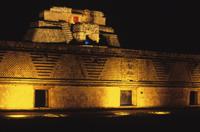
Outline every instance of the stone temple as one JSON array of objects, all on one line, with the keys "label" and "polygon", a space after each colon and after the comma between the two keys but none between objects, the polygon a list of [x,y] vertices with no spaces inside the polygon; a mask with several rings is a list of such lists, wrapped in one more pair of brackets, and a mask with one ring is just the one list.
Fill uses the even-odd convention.
[{"label": "stone temple", "polygon": [[53,7],[48,10],[43,11],[39,15],[38,21],[31,23],[23,41],[19,42],[11,41],[0,41],[0,110],[36,110],[40,109],[47,110],[55,109],[59,110],[66,109],[105,108],[141,108],[164,107],[192,107],[200,105],[200,55],[190,55],[126,49],[120,48],[120,44],[118,38],[113,28],[106,25],[106,19],[103,12],[98,11],[84,10],[79,10],[63,7]]}]

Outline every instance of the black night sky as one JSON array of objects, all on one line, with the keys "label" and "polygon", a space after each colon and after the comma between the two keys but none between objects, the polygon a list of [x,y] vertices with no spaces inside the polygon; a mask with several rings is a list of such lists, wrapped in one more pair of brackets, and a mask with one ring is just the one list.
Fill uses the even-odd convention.
[{"label": "black night sky", "polygon": [[180,2],[176,0],[162,0],[154,2],[155,1],[146,1],[142,0],[136,1],[128,0],[124,1],[118,0],[54,0],[33,0],[19,1],[7,0],[1,3],[0,24],[0,40],[20,40],[25,32],[29,24],[33,19],[37,18],[38,13],[44,9],[48,9],[50,7],[54,5],[58,5],[67,6],[71,7],[84,9],[86,8],[90,9],[101,10],[105,12],[107,19],[108,24],[115,28],[116,31],[120,38],[121,43],[123,48],[144,49],[164,51],[178,52],[191,53],[200,53],[200,49],[198,35],[194,30],[198,31],[196,26],[198,22],[197,13],[195,15],[195,9],[191,7],[190,8],[188,3]]}]

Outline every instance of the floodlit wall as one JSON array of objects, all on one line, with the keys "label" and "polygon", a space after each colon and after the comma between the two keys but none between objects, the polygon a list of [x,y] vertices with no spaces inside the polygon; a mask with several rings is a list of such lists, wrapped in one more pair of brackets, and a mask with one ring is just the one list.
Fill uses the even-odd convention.
[{"label": "floodlit wall", "polygon": [[1,83],[0,88],[0,109],[33,109],[34,107],[34,90],[32,85],[18,84],[14,84],[2,85]]},{"label": "floodlit wall", "polygon": [[72,86],[67,87],[59,88],[59,87],[51,89],[49,93],[49,107],[52,108],[100,108],[115,107],[115,108],[120,106],[119,101],[120,103],[119,88],[117,87],[93,87],[84,87],[76,86],[78,87]]},{"label": "floodlit wall", "polygon": [[[35,109],[35,90],[38,89],[48,90],[48,105],[47,109],[84,108],[124,108],[131,107],[135,108],[156,107],[171,107],[196,106],[200,105],[199,82],[200,73],[199,66],[199,61],[197,56],[191,57],[196,60],[191,62],[191,58],[187,59],[187,56],[179,57],[176,56],[172,59],[169,57],[162,58],[159,53],[155,58],[155,54],[151,53],[154,58],[148,58],[150,55],[143,56],[138,54],[132,55],[137,52],[124,51],[120,49],[115,50],[107,48],[99,48],[69,47],[62,52],[65,47],[58,47],[56,48],[62,51],[57,51],[49,45],[48,49],[55,51],[53,52],[47,52],[41,51],[40,45],[34,45],[37,47],[34,50],[27,47],[19,49],[24,43],[20,43],[16,49],[17,50],[12,50],[8,47],[4,50],[0,50],[0,109]],[[129,106],[120,106],[121,94],[122,90],[132,91],[132,101]],[[198,95],[192,95],[191,91],[196,91]],[[190,102],[193,98],[194,102]],[[24,46],[30,46],[25,44],[24,44]],[[9,46],[9,43],[5,45]],[[139,53],[143,53],[141,50]]]},{"label": "floodlit wall", "polygon": [[[38,89],[48,90],[47,106],[49,106],[44,109],[69,109],[92,108],[141,108],[164,107],[183,107],[190,106],[189,102],[190,98],[190,92],[195,91],[200,92],[200,90],[196,89],[190,90],[186,88],[162,88],[148,87],[150,88],[142,87],[138,88],[132,87],[109,87],[103,86],[99,87],[79,86],[53,86],[48,88],[40,86],[23,85],[17,84],[19,85],[5,85],[0,87],[0,109],[12,109],[10,110],[17,109],[15,110],[27,109],[31,110],[40,108],[34,108],[35,100],[34,90]],[[132,105],[126,106],[120,106],[120,91],[124,90],[132,91]],[[198,100],[196,106],[198,106],[200,99],[198,94]],[[40,107],[43,108],[45,107]]]},{"label": "floodlit wall", "polygon": [[5,52],[1,53],[2,58],[0,62],[0,64],[4,66],[0,68],[0,77],[10,77],[39,78],[52,78],[57,79],[55,78],[64,79],[87,79],[110,80],[120,80],[127,77],[122,77],[122,73],[123,75],[125,71],[121,70],[121,67],[125,67],[121,64],[122,59],[117,57],[103,57],[83,55],[61,54],[55,53],[33,52],[25,52],[7,51],[9,52]]},{"label": "floodlit wall", "polygon": [[186,88],[173,88],[153,87],[147,87],[149,88],[143,87],[141,87],[137,89],[137,107],[143,107],[141,108],[147,107],[145,108],[152,107],[178,107],[189,106],[189,90]]}]

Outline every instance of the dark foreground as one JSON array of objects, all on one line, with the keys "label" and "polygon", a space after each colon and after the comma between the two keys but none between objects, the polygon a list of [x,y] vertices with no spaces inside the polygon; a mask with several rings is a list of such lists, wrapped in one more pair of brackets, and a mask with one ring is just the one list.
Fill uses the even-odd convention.
[{"label": "dark foreground", "polygon": [[98,110],[62,112],[4,112],[0,112],[0,132],[8,132],[12,131],[19,132],[23,131],[30,132],[28,131],[43,132],[49,131],[60,132],[93,132],[122,131],[120,132],[129,131],[135,131],[139,132],[144,131],[160,131],[158,132],[166,131],[170,132],[177,131],[196,131],[200,126],[200,109],[184,109],[168,110],[163,110]]}]

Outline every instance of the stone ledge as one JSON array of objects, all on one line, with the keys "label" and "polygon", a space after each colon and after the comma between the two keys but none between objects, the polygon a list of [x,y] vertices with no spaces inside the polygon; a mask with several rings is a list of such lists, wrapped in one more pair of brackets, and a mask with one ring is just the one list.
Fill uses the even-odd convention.
[{"label": "stone ledge", "polygon": [[136,50],[117,48],[107,48],[99,46],[85,47],[86,46],[76,45],[71,45],[63,43],[36,43],[26,42],[6,41],[0,41],[0,49],[3,50],[13,50],[26,51],[45,52],[53,52],[67,54],[65,53],[74,54],[82,54],[95,55],[99,56],[99,55],[103,56],[120,57],[132,58],[147,59],[164,59],[176,61],[187,61],[191,62],[196,61],[200,62],[200,55],[184,54],[169,53],[163,52],[152,51],[140,50]]},{"label": "stone ledge", "polygon": [[117,86],[121,87],[125,86],[130,87],[136,87],[134,88],[141,87],[153,87],[158,88],[162,87],[167,88],[190,88],[200,88],[200,82],[187,82],[169,81],[134,81],[116,80],[91,80],[87,79],[83,80],[79,79],[71,80],[73,79],[55,79],[33,78],[0,78],[0,83],[3,84],[25,84],[38,85],[53,86],[51,85],[62,86],[103,86],[108,86],[113,87]]}]

